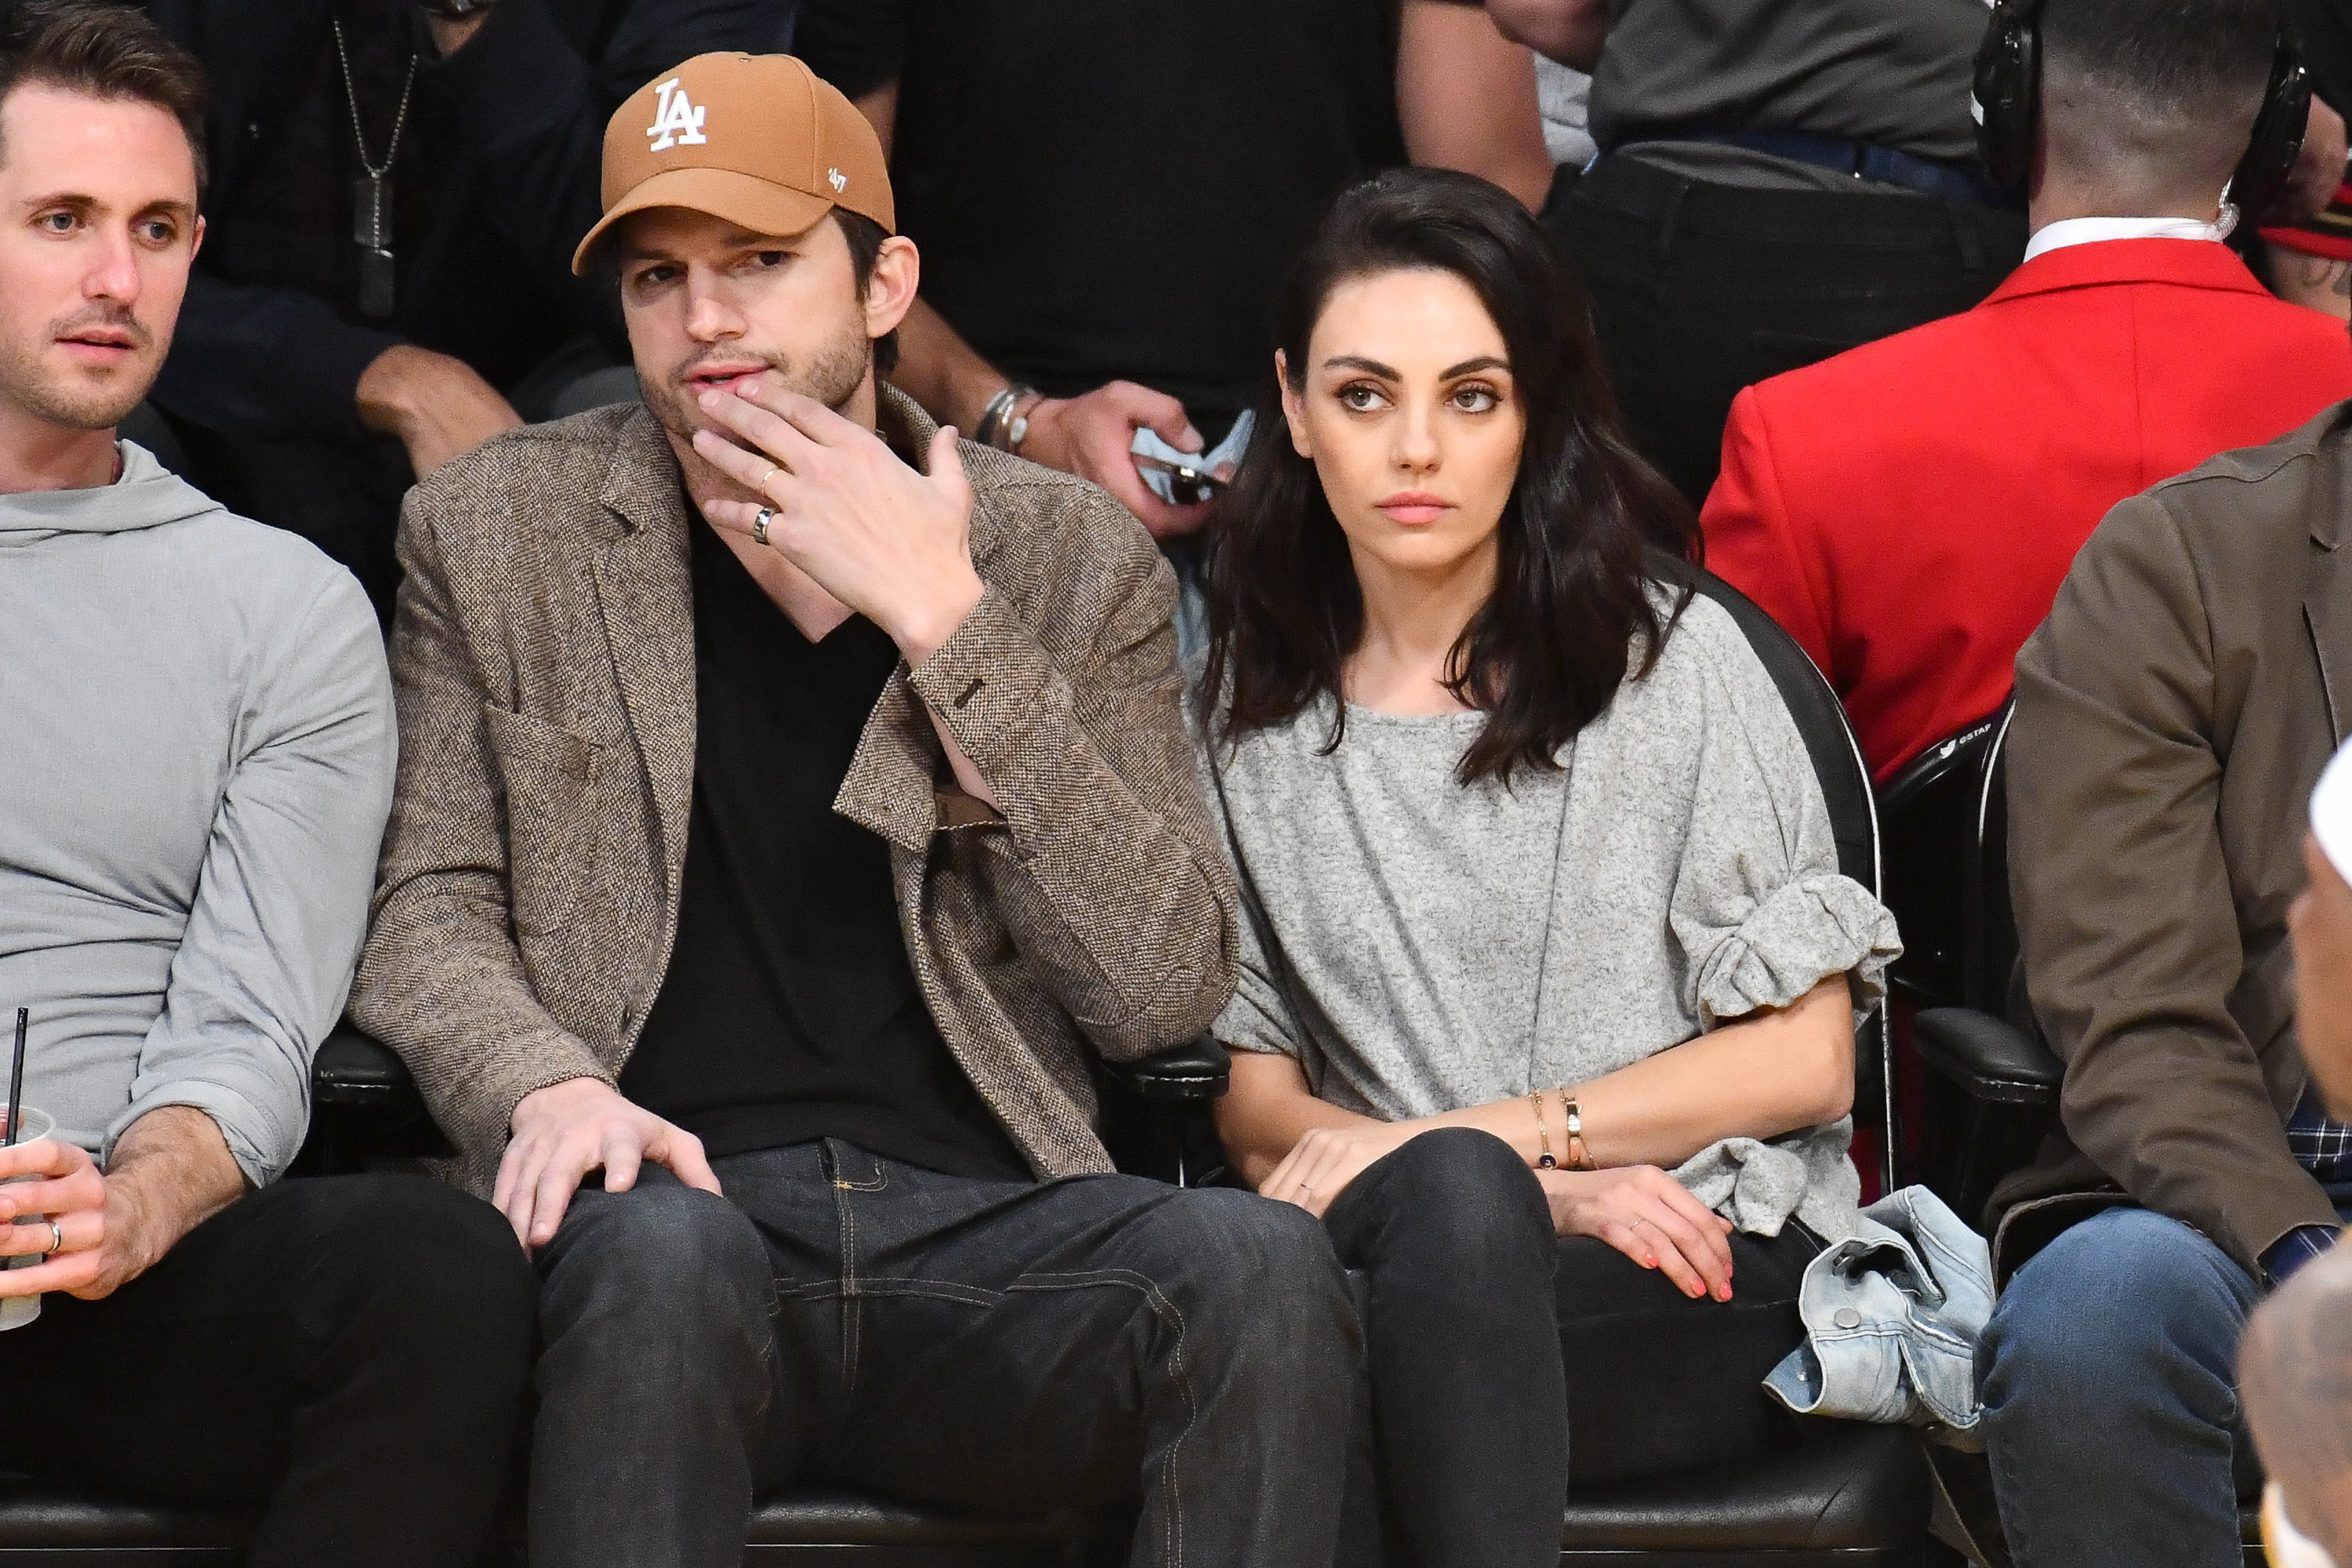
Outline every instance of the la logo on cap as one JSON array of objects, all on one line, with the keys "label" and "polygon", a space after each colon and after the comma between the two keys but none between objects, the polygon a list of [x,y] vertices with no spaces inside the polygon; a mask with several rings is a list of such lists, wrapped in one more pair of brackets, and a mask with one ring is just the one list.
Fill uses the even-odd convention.
[{"label": "la logo on cap", "polygon": [[656,153],[669,150],[675,145],[700,145],[708,142],[702,131],[708,109],[692,104],[678,78],[674,77],[657,85],[658,102],[656,121],[646,132],[652,139],[649,151]]}]

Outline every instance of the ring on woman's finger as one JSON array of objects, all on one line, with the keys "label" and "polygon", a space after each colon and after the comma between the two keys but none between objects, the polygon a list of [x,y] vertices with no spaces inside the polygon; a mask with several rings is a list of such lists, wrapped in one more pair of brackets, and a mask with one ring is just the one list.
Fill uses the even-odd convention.
[{"label": "ring on woman's finger", "polygon": [[773,514],[770,509],[761,508],[756,514],[751,526],[751,533],[756,542],[764,547],[770,544],[768,529]]},{"label": "ring on woman's finger", "polygon": [[46,1221],[52,1233],[52,1247],[44,1256],[45,1258],[62,1252],[66,1249],[62,1231],[57,1220],[52,1217]]}]

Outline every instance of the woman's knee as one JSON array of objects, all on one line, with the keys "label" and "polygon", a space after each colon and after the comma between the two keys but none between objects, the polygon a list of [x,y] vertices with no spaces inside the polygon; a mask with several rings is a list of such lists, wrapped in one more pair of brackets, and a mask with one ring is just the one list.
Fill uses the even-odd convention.
[{"label": "woman's knee", "polygon": [[1548,1291],[1558,1247],[1547,1200],[1532,1170],[1501,1140],[1472,1129],[1439,1129],[1415,1138],[1370,1168],[1332,1209],[1346,1258],[1384,1275],[1407,1270],[1428,1281],[1471,1292],[1502,1289],[1515,1278]]}]

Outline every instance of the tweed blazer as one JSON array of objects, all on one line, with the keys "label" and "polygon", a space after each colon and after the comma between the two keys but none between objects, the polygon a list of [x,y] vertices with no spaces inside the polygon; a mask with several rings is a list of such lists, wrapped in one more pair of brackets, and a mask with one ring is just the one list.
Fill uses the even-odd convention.
[{"label": "tweed blazer", "polygon": [[[539,1087],[584,1076],[616,1082],[665,975],[677,931],[696,751],[695,657],[688,530],[694,526],[673,452],[651,415],[632,405],[508,433],[435,472],[407,497],[398,542],[404,569],[391,654],[402,743],[398,781],[352,1016],[402,1055],[459,1155],[452,1177],[477,1194],[491,1189],[516,1102]],[[1192,771],[1171,622],[1173,575],[1134,518],[1094,487],[967,441],[960,452],[977,495],[970,542],[985,593],[968,620],[921,667],[893,672],[866,724],[834,809],[885,838],[911,969],[950,1049],[1041,1177],[1106,1170],[1087,1054],[1136,1059],[1206,1030],[1233,989],[1236,904]],[[1003,805],[1002,816],[958,791],[922,701],[929,700]],[[900,455],[926,453],[936,427],[909,399],[882,389],[880,428]]]},{"label": "tweed blazer", "polygon": [[2291,1153],[2283,1127],[2308,1078],[2296,1038],[2287,909],[2305,880],[2299,852],[2311,789],[2352,722],[2352,403],[2338,405],[2276,443],[2224,454],[2116,508],[2083,546],[2045,622],[2020,653],[2008,768],[2011,879],[2032,1017],[2065,1064],[2059,1131],[1993,1197],[1997,1262],[2005,1276],[2046,1237],[2095,1208],[2129,1201],[2192,1226],[2258,1278],[2260,1255],[2294,1226],[2338,1223],[2333,1203]]}]

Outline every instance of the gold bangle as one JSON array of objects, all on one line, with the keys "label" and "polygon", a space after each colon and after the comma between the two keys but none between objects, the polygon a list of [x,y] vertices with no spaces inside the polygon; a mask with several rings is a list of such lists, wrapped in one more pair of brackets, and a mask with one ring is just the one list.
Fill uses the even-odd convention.
[{"label": "gold bangle", "polygon": [[1529,1097],[1538,1131],[1541,1151],[1538,1164],[1540,1169],[1557,1169],[1558,1162],[1552,1152],[1543,1111],[1541,1090],[1530,1091]]},{"label": "gold bangle", "polygon": [[1589,1172],[1597,1168],[1583,1138],[1579,1100],[1564,1092],[1562,1096],[1567,1125],[1567,1142],[1570,1169]]}]

